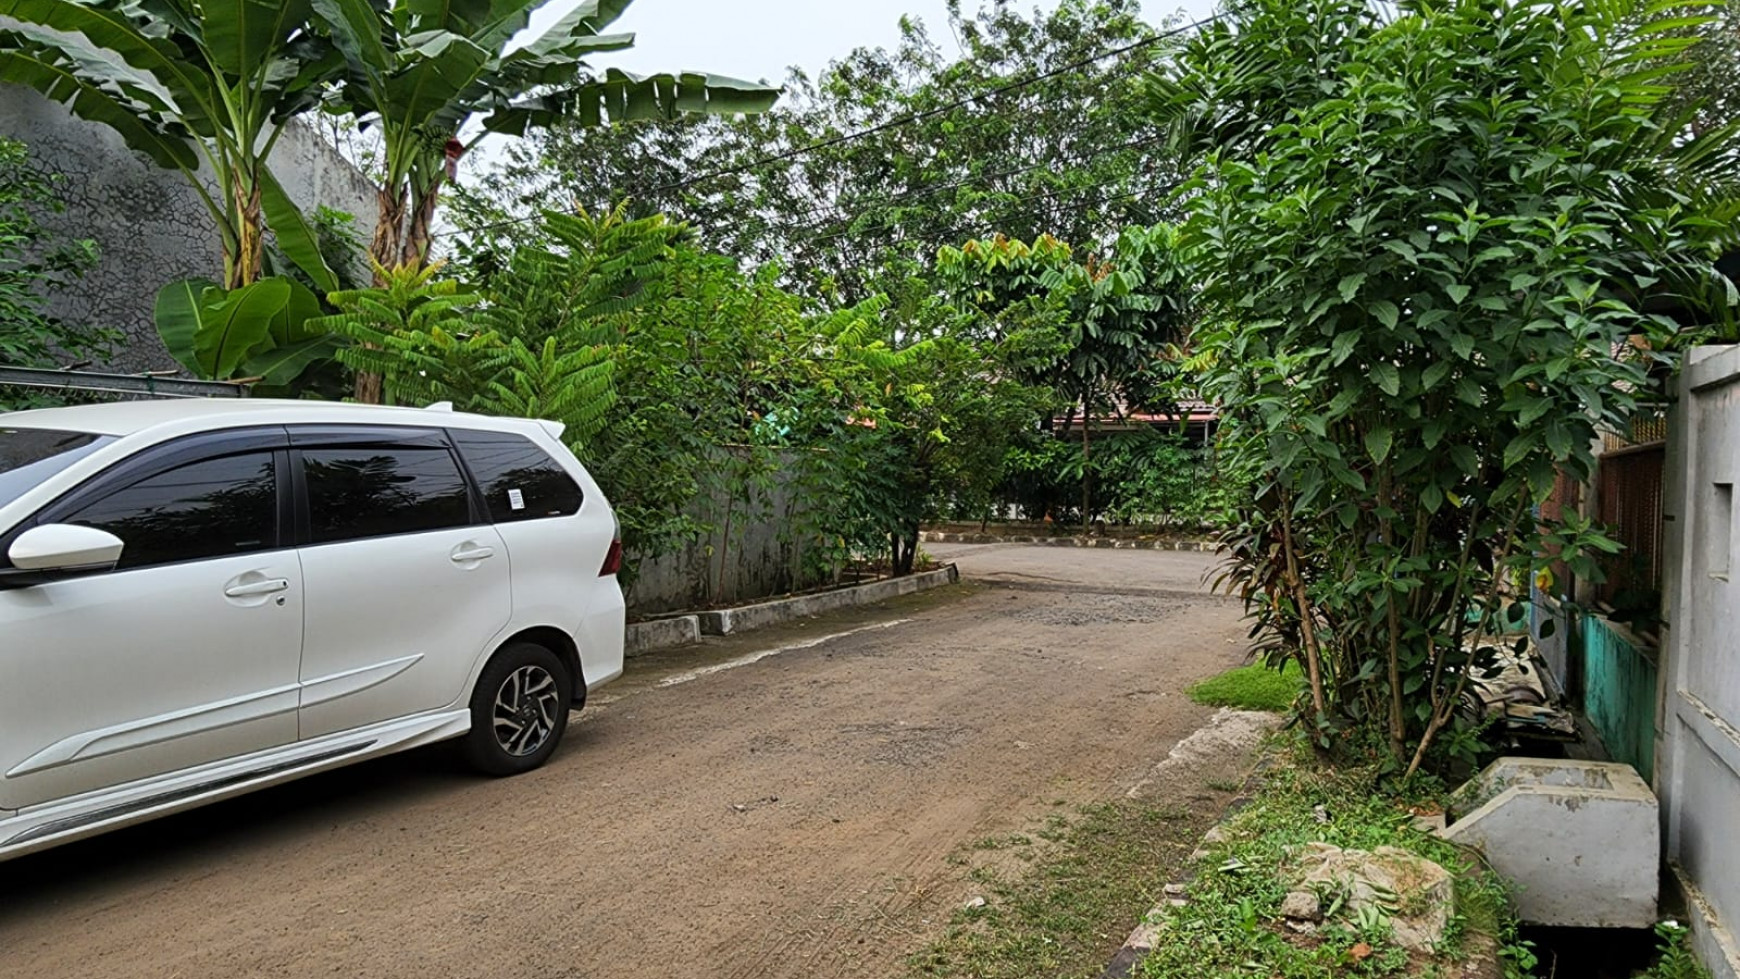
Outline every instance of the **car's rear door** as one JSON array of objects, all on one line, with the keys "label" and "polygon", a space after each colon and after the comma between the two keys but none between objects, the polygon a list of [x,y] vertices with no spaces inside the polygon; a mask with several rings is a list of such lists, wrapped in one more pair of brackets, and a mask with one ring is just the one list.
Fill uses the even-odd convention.
[{"label": "car's rear door", "polygon": [[440,708],[459,700],[474,663],[508,622],[512,612],[508,556],[500,537],[484,516],[445,432],[435,428],[291,427],[292,465],[298,492],[298,533],[308,601],[301,673],[300,735],[304,740]]},{"label": "car's rear door", "polygon": [[114,533],[125,545],[115,570],[0,593],[0,808],[18,809],[295,742],[303,607],[302,576],[296,553],[288,544],[287,438],[282,428],[210,434],[149,449],[113,467],[8,532],[7,538],[46,522],[89,525]]}]

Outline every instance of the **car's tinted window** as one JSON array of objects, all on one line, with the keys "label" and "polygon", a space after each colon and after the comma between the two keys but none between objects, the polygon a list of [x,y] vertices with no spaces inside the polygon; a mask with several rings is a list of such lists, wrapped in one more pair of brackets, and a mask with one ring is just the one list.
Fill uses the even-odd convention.
[{"label": "car's tinted window", "polygon": [[51,476],[65,469],[81,458],[114,441],[113,437],[78,432],[42,429],[10,429],[0,426],[0,507],[10,503]]},{"label": "car's tinted window", "polygon": [[525,437],[512,434],[455,430],[451,433],[486,500],[493,520],[503,522],[572,515],[580,509],[583,494],[574,479],[544,450]]},{"label": "car's tinted window", "polygon": [[470,522],[469,492],[456,461],[446,448],[372,447],[307,449],[302,454],[307,490],[312,542],[321,543],[419,532],[464,525]]},{"label": "car's tinted window", "polygon": [[93,526],[117,535],[125,544],[119,570],[249,553],[277,547],[278,513],[274,459],[270,452],[240,454],[192,463],[144,479],[79,509],[61,522]]}]

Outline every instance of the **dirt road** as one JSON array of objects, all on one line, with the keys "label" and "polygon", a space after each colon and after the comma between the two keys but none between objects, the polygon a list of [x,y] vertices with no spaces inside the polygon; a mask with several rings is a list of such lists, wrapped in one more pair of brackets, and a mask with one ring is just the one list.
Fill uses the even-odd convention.
[{"label": "dirt road", "polygon": [[1057,805],[1111,798],[1132,785],[1210,714],[1181,694],[1191,682],[1238,663],[1243,651],[1237,605],[1202,593],[1208,555],[940,545],[931,552],[960,561],[968,586],[632,662],[628,678],[596,694],[547,768],[514,780],[482,781],[454,772],[437,753],[375,762],[0,866],[0,977],[444,977],[628,979],[679,974],[732,979],[899,975],[903,957],[935,932],[964,895],[948,855],[975,840],[1031,824]]}]

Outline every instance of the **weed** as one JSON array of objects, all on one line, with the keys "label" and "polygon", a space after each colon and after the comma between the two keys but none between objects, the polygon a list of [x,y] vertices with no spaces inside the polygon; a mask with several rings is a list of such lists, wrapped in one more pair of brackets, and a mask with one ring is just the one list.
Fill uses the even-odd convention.
[{"label": "weed", "polygon": [[1277,712],[1289,710],[1301,692],[1303,681],[1298,665],[1290,662],[1284,671],[1278,671],[1259,665],[1240,667],[1204,681],[1190,688],[1188,695],[1196,702],[1205,705]]},{"label": "weed", "polygon": [[[1320,769],[1303,749],[1292,752],[1247,806],[1225,827],[1225,841],[1212,846],[1188,892],[1189,904],[1171,911],[1164,925],[1166,937],[1135,973],[1143,979],[1192,979],[1246,975],[1287,979],[1324,976],[1399,977],[1458,971],[1442,967],[1461,955],[1469,934],[1502,935],[1510,916],[1502,885],[1479,869],[1454,845],[1414,829],[1407,805],[1432,786],[1422,782],[1379,789],[1375,769]],[[1310,841],[1366,850],[1392,845],[1437,862],[1456,877],[1456,909],[1435,962],[1413,957],[1393,940],[1393,919],[1422,910],[1409,896],[1379,893],[1377,902],[1354,908],[1345,887],[1330,882],[1317,890],[1325,921],[1310,935],[1295,935],[1283,926],[1279,908],[1289,888],[1284,870],[1300,846]],[[1328,823],[1315,817],[1320,809],[1332,814]]]},{"label": "weed", "polygon": [[1638,979],[1710,979],[1711,973],[1698,962],[1688,944],[1689,930],[1684,926],[1670,920],[1657,924],[1659,958],[1654,966]]},{"label": "weed", "polygon": [[[1025,979],[1038,976],[1097,976],[1141,915],[1161,898],[1163,885],[1176,878],[1177,862],[1200,837],[1207,818],[1180,819],[1190,811],[1131,799],[1084,807],[1070,820],[1055,813],[1035,835],[1049,845],[1013,852],[1033,860],[1001,877],[980,867],[969,874],[989,900],[987,907],[957,913],[945,935],[907,961],[912,976],[957,979]],[[1008,848],[1018,835],[997,838],[999,848]]]}]

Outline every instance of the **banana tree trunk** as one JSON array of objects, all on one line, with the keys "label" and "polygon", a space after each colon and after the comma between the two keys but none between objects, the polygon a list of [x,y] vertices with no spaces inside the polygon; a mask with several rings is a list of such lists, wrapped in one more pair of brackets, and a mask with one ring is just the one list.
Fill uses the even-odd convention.
[{"label": "banana tree trunk", "polygon": [[234,218],[237,223],[233,251],[225,256],[225,284],[227,289],[237,289],[254,283],[262,277],[264,260],[264,245],[261,192],[257,183],[241,180],[239,176],[231,181],[231,193]]},{"label": "banana tree trunk", "polygon": [[[400,265],[405,241],[405,214],[408,207],[404,191],[394,194],[377,190],[378,219],[370,246],[370,254],[374,268],[374,287],[386,288],[385,272]],[[381,404],[384,400],[383,376],[375,372],[359,371],[354,378],[353,399],[362,404]]]},{"label": "banana tree trunk", "polygon": [[401,264],[406,237],[405,228],[408,205],[406,193],[401,190],[398,194],[390,194],[384,191],[377,191],[379,216],[370,247],[370,254],[376,267],[374,285],[379,288],[386,286],[385,272]]},{"label": "banana tree trunk", "polygon": [[420,269],[427,263],[432,241],[432,222],[439,200],[440,183],[438,183],[416,197],[411,215],[410,225],[401,245],[400,264],[412,265]]}]

